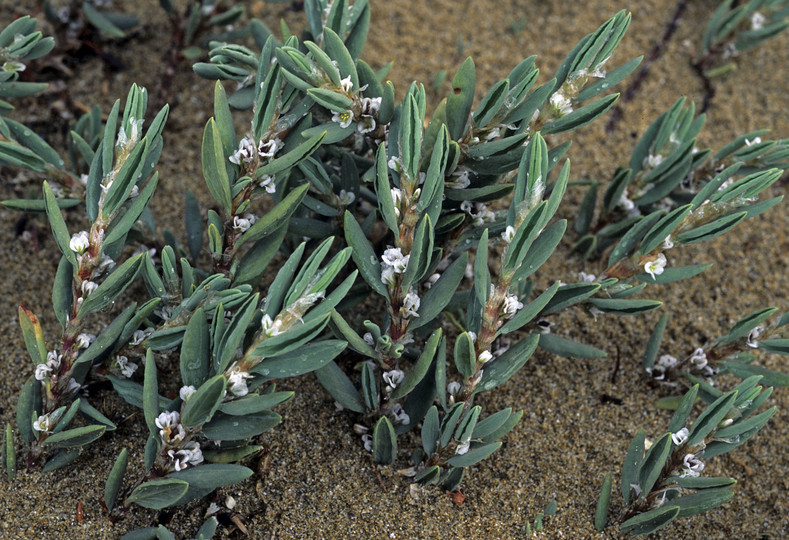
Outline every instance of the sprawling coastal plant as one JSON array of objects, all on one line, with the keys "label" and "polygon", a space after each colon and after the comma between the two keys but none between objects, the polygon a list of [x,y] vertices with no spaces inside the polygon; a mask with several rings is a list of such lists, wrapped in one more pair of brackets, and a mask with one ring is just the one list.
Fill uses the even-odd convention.
[{"label": "sprawling coastal plant", "polygon": [[[129,405],[143,410],[148,440],[127,443],[145,448],[145,474],[127,479],[128,449],[123,448],[106,482],[104,508],[114,520],[136,504],[160,510],[196,499],[253,474],[241,461],[260,452],[259,436],[282,421],[272,409],[294,395],[277,389],[276,380],[312,372],[340,407],[353,416],[360,443],[377,464],[394,465],[413,481],[457,491],[467,470],[496,451],[524,414],[511,408],[485,412],[475,399],[507,382],[538,349],[571,357],[601,357],[607,352],[551,334],[552,319],[565,310],[585,310],[597,315],[637,315],[661,308],[661,301],[643,296],[650,285],[691,278],[708,266],[667,267],[666,250],[712,239],[779,203],[782,197],[760,199],[789,164],[788,141],[762,140],[763,130],[742,135],[715,153],[695,147],[704,120],[681,99],[650,126],[634,149],[629,166],[617,169],[610,182],[592,182],[575,218],[576,248],[587,259],[609,261],[602,275],[581,274],[577,282],[548,284],[540,271],[566,234],[567,220],[555,219],[571,177],[568,133],[605,115],[619,95],[605,93],[639,66],[639,57],[612,68],[610,58],[629,26],[630,14],[619,12],[574,46],[551,79],[539,86],[536,57],[527,58],[484,93],[478,94],[474,62],[466,59],[454,75],[451,92],[429,115],[425,88],[414,82],[397,101],[394,86],[360,57],[371,21],[366,0],[307,0],[307,28],[299,39],[283,24],[281,41],[257,21],[249,26],[254,48],[226,41],[211,41],[208,61],[193,65],[198,77],[236,82],[234,95],[215,82],[213,115],[203,129],[201,165],[213,208],[203,212],[191,191],[185,199],[186,240],[167,234],[159,241],[149,205],[158,184],[157,163],[165,148],[169,106],[149,112],[147,90],[133,84],[122,107],[118,99],[104,120],[98,106],[73,123],[63,157],[39,135],[7,116],[13,106],[0,101],[0,166],[31,170],[42,180],[41,198],[4,201],[6,207],[45,215],[61,256],[51,295],[61,334],[45,337],[37,315],[20,303],[18,320],[32,364],[17,403],[17,427],[27,466],[53,470],[69,464],[115,426],[84,389],[103,380]],[[751,349],[787,355],[786,314],[760,330],[777,307],[747,315],[725,336],[680,360],[658,351],[668,315],[661,318],[647,346],[643,368],[656,382],[694,385],[684,397],[667,403],[677,409],[667,432],[647,449],[643,430],[635,436],[622,471],[622,530],[645,534],[681,517],[716,507],[732,496],[733,479],[701,478],[705,460],[733,449],[762,428],[776,409],[756,412],[773,390],[757,384],[787,385],[787,377],[752,364]],[[54,42],[35,31],[36,21],[24,16],[0,31],[0,97],[15,98],[36,93],[43,85],[16,81],[28,62],[51,51]],[[18,452],[13,427],[5,426],[1,463],[13,480]],[[745,380],[728,393],[714,387],[714,378],[725,370]],[[595,524],[605,526],[612,479],[607,476]],[[398,452],[414,429],[422,441],[405,463]],[[87,19],[107,33],[112,19],[85,8]],[[710,405],[686,428],[697,397]],[[170,534],[161,527],[136,532],[136,538]],[[237,134],[234,115],[246,115],[248,131]],[[197,535],[210,538],[217,524],[211,517]],[[176,27],[178,15],[170,2],[161,2]]]}]

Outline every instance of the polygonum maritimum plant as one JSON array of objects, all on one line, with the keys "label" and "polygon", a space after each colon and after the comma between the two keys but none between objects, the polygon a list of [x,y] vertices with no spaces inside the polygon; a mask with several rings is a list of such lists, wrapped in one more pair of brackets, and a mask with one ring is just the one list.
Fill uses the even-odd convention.
[{"label": "polygonum maritimum plant", "polygon": [[[611,58],[630,24],[630,14],[619,12],[575,45],[549,81],[539,85],[536,57],[528,57],[479,97],[473,60],[463,62],[452,79],[452,92],[429,113],[423,85],[412,83],[398,101],[393,84],[360,58],[371,20],[367,1],[306,1],[307,30],[297,39],[284,24],[281,42],[260,23],[250,24],[255,50],[228,40],[209,42],[209,61],[194,64],[197,76],[237,82],[230,97],[221,82],[214,83],[213,115],[204,126],[200,156],[211,208],[203,212],[191,191],[185,198],[185,242],[166,232],[158,241],[150,207],[159,179],[154,169],[165,148],[168,105],[149,115],[147,90],[133,85],[123,106],[117,100],[105,119],[97,108],[80,118],[70,131],[67,161],[40,136],[10,118],[0,117],[0,164],[40,174],[44,198],[4,201],[6,207],[45,214],[61,256],[51,298],[62,335],[48,341],[35,314],[20,304],[19,321],[33,367],[19,397],[16,428],[25,444],[28,466],[65,467],[115,426],[85,389],[106,382],[128,405],[142,409],[148,433],[144,446],[144,474],[128,479],[129,450],[121,451],[105,485],[104,508],[114,520],[136,504],[160,510],[196,499],[253,475],[241,462],[261,452],[260,436],[281,422],[273,408],[294,396],[278,389],[275,381],[313,372],[339,407],[351,413],[360,442],[377,464],[397,465],[413,481],[457,491],[468,468],[494,453],[524,414],[509,407],[487,413],[477,398],[507,382],[539,348],[557,355],[594,358],[606,352],[550,332],[558,313],[580,309],[596,315],[637,315],[661,308],[662,302],[642,296],[649,285],[690,278],[708,266],[672,267],[666,251],[715,238],[781,201],[759,198],[781,176],[789,158],[785,141],[763,141],[764,131],[743,134],[714,154],[695,145],[703,120],[681,99],[649,127],[635,148],[629,166],[617,169],[597,205],[598,182],[591,185],[575,218],[576,250],[592,261],[608,256],[604,271],[546,285],[543,269],[566,233],[567,221],[555,218],[571,179],[569,133],[603,116],[619,95],[605,93],[639,66],[640,57],[613,67]],[[661,319],[647,347],[643,367],[657,382],[676,383],[683,372],[694,386],[680,401],[668,431],[647,450],[643,432],[636,435],[623,470],[622,530],[640,534],[729,500],[733,480],[702,478],[705,460],[738,446],[762,427],[775,410],[755,411],[772,392],[757,383],[781,384],[781,375],[752,365],[740,354],[750,348],[785,354],[784,316],[763,336],[756,330],[775,309],[747,315],[725,336],[680,361],[658,353],[666,318]],[[53,47],[25,17],[0,32],[4,97],[19,97],[41,89],[34,83],[15,81],[26,63]],[[12,478],[17,464],[13,428],[6,426],[2,463]],[[726,394],[710,383],[723,368],[745,380]],[[250,110],[246,132],[237,133],[233,110]],[[406,462],[400,452],[415,429],[420,443]],[[686,425],[697,397],[710,404],[690,427]],[[605,525],[609,500],[605,490],[595,524]],[[210,538],[217,522],[209,518],[199,534]]]}]

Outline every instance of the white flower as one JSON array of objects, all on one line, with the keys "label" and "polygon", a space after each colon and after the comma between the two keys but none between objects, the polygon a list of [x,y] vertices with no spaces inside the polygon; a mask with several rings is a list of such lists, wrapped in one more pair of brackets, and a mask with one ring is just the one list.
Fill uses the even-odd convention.
[{"label": "white flower", "polygon": [[751,140],[750,140],[746,138],[744,141],[745,145],[749,147],[753,145],[760,144],[763,140],[758,136]]},{"label": "white flower", "polygon": [[130,378],[138,368],[137,364],[128,361],[127,357],[122,355],[116,356],[116,365],[121,374],[126,378]]},{"label": "white flower", "polygon": [[395,215],[399,217],[400,213],[399,207],[401,203],[402,199],[402,191],[398,188],[391,188],[390,191],[393,203]]},{"label": "white flower", "polygon": [[472,204],[468,201],[463,201],[460,206],[461,210],[469,214],[473,219],[473,224],[478,227],[486,222],[491,222],[495,221],[496,217],[494,212],[490,211],[484,203],[475,203],[472,209]]},{"label": "white flower", "polygon": [[451,182],[447,182],[450,186],[456,188],[461,189],[465,189],[470,185],[469,170],[467,169],[456,169],[451,175],[455,179]]},{"label": "white flower", "polygon": [[390,371],[383,373],[383,379],[386,384],[393,390],[404,380],[405,375],[402,370],[395,369]]},{"label": "white flower", "polygon": [[375,118],[369,115],[362,115],[357,123],[357,131],[361,134],[365,134],[374,131],[377,126]]},{"label": "white flower", "polygon": [[408,415],[400,404],[395,404],[392,410],[392,415],[393,413],[395,423],[406,425],[410,423],[410,416]]},{"label": "white flower", "polygon": [[64,393],[66,394],[70,394],[80,389],[81,387],[80,383],[77,382],[74,378],[70,378],[67,385]]},{"label": "white flower", "polygon": [[511,243],[514,238],[516,232],[514,227],[508,225],[505,230],[503,234],[501,236],[503,240],[507,243]]},{"label": "white flower", "polygon": [[53,371],[51,367],[45,363],[41,363],[36,366],[35,375],[36,380],[43,381],[47,379],[51,376]]},{"label": "white flower", "polygon": [[199,443],[195,442],[187,442],[181,450],[168,450],[167,455],[173,460],[175,470],[178,471],[185,469],[190,465],[196,465],[200,463],[204,460]]},{"label": "white flower", "polygon": [[467,333],[469,336],[473,344],[474,343],[475,343],[477,338],[477,334],[476,333],[472,331],[468,331]]},{"label": "white flower", "polygon": [[195,387],[191,385],[187,385],[189,386],[184,386],[180,388],[179,392],[179,396],[184,403],[197,391]]},{"label": "white flower", "polygon": [[26,70],[26,65],[23,63],[15,61],[5,61],[2,66],[2,70],[6,72],[20,72]]},{"label": "white flower", "polygon": [[403,305],[400,310],[401,315],[404,317],[419,317],[418,313],[421,301],[413,287],[411,287],[403,300]]},{"label": "white flower", "polygon": [[593,282],[596,280],[596,276],[593,274],[588,274],[582,271],[583,272],[579,272],[579,279],[583,282]]},{"label": "white flower", "polygon": [[758,343],[757,339],[761,336],[764,330],[763,326],[759,325],[752,329],[749,333],[746,343],[748,347],[754,348],[758,348]]},{"label": "white flower", "polygon": [[46,365],[52,370],[57,370],[60,366],[61,361],[62,359],[62,355],[57,353],[58,352],[54,350],[48,352],[47,357]]},{"label": "white flower", "polygon": [[539,333],[544,334],[551,334],[551,328],[557,324],[553,322],[543,318],[537,321],[537,329]]},{"label": "white flower", "polygon": [[697,348],[691,356],[689,361],[698,369],[703,369],[707,366],[708,362],[707,357],[705,351],[701,348]]},{"label": "white flower", "polygon": [[688,428],[684,427],[671,435],[672,441],[674,445],[679,446],[683,444],[688,440],[689,436],[689,432]]},{"label": "white flower", "polygon": [[369,345],[373,348],[375,346],[375,342],[373,337],[371,333],[370,332],[366,332],[363,336],[363,340]]},{"label": "white flower", "polygon": [[661,368],[667,369],[675,367],[679,363],[675,357],[666,354],[661,356],[658,360],[657,365],[663,367]]},{"label": "white flower", "polygon": [[254,144],[254,140],[250,137],[244,137],[239,143],[238,149],[229,157],[229,161],[237,165],[242,165],[242,163],[248,163],[254,160],[256,150]]},{"label": "white flower", "polygon": [[340,86],[341,90],[347,93],[348,93],[352,92],[353,88],[353,83],[350,75],[340,81]]},{"label": "white flower", "polygon": [[479,354],[478,358],[477,359],[479,363],[485,363],[491,360],[493,357],[491,352],[486,350]]},{"label": "white flower", "polygon": [[338,197],[341,204],[345,206],[349,205],[355,201],[356,197],[355,193],[352,191],[348,191],[344,190],[340,190],[339,197]]},{"label": "white flower", "polygon": [[388,267],[392,268],[395,273],[404,273],[409,261],[410,255],[403,255],[401,249],[402,248],[391,248],[386,249],[382,257],[382,262]]},{"label": "white flower", "polygon": [[623,192],[620,198],[618,205],[622,207],[624,210],[629,211],[635,208],[635,204],[632,200],[627,197],[627,193]]},{"label": "white flower", "polygon": [[645,272],[651,275],[653,279],[656,279],[656,275],[662,274],[666,265],[667,260],[664,254],[660,253],[656,259],[646,262],[644,265]]},{"label": "white flower", "polygon": [[220,508],[215,502],[211,502],[206,510],[204,517],[205,518],[209,517],[219,512]]},{"label": "white flower", "polygon": [[276,192],[275,175],[263,174],[259,183],[259,187],[264,188],[268,194],[272,194]]},{"label": "white flower", "polygon": [[751,19],[751,24],[752,30],[758,30],[762,29],[766,21],[766,17],[762,14],[757,11],[752,14]]},{"label": "white flower", "polygon": [[380,108],[382,101],[382,97],[371,98],[365,97],[360,99],[361,115],[357,125],[357,131],[362,134],[368,133],[373,131],[377,128],[377,123],[374,115]]},{"label": "white flower", "polygon": [[464,442],[457,446],[456,451],[456,455],[462,455],[467,453],[470,447],[470,440],[468,440]]},{"label": "white flower", "polygon": [[372,98],[366,97],[362,97],[360,101],[363,116],[364,115],[370,115],[378,111],[382,103],[382,97],[376,97]]},{"label": "white flower", "polygon": [[561,117],[566,115],[573,111],[573,109],[571,100],[566,97],[560,89],[550,97],[550,104],[554,111]]},{"label": "white flower", "polygon": [[267,314],[265,314],[262,319],[261,323],[261,327],[264,334],[269,337],[273,337],[282,333],[282,328],[281,330],[282,323],[280,319],[274,320]]},{"label": "white flower", "polygon": [[49,414],[45,414],[39,416],[33,423],[33,430],[41,432],[46,432],[50,431],[53,427],[50,422],[50,418]]},{"label": "white flower", "polygon": [[373,439],[371,435],[369,434],[365,434],[361,436],[361,438],[363,442],[365,450],[369,452],[372,452],[373,448]]},{"label": "white flower", "polygon": [[250,373],[241,371],[238,367],[237,363],[234,363],[230,370],[228,377],[228,390],[234,395],[238,397],[242,397],[248,394],[249,391],[247,386],[246,379],[253,377]]},{"label": "white flower", "polygon": [[503,336],[498,339],[498,345],[497,349],[492,352],[493,356],[497,358],[509,350],[512,344],[512,340]]},{"label": "white flower", "polygon": [[648,372],[656,381],[664,380],[666,372],[680,365],[676,357],[666,354],[661,356],[660,356],[656,363]]},{"label": "white flower", "polygon": [[233,229],[242,232],[242,233],[246,231],[251,227],[252,223],[248,219],[242,218],[238,216],[234,216],[233,221]]},{"label": "white flower", "polygon": [[331,120],[334,122],[338,122],[341,128],[347,128],[352,123],[353,119],[353,110],[347,110],[342,112],[333,112]]},{"label": "white flower", "polygon": [[670,235],[664,239],[663,248],[665,251],[674,247],[674,244],[672,240]]},{"label": "white flower", "polygon": [[488,141],[499,138],[501,135],[501,130],[498,126],[488,132],[484,137],[486,141]]},{"label": "white flower", "polygon": [[661,154],[654,155],[650,153],[647,157],[644,158],[643,166],[652,169],[656,167],[661,164],[664,158]]},{"label": "white flower", "polygon": [[451,396],[455,396],[456,395],[460,392],[461,388],[461,384],[459,382],[453,381],[447,385],[447,391]]},{"label": "white flower", "polygon": [[84,297],[88,296],[92,293],[98,288],[98,284],[92,281],[87,280],[82,282],[81,287],[82,292]]},{"label": "white flower", "polygon": [[175,444],[182,440],[186,434],[184,429],[180,422],[180,415],[178,411],[167,411],[160,414],[155,420],[155,425],[160,429],[159,434],[162,440],[166,444]]},{"label": "white flower", "polygon": [[261,140],[258,146],[257,151],[259,156],[264,159],[268,160],[274,157],[279,150],[285,145],[279,138],[274,138],[267,141]]},{"label": "white flower", "polygon": [[162,430],[170,429],[172,427],[179,424],[180,418],[180,413],[177,411],[166,411],[161,413],[155,420],[155,425]]},{"label": "white flower", "polygon": [[135,346],[140,344],[153,332],[153,328],[150,327],[145,330],[137,330],[132,334],[132,338],[129,342],[130,345]]},{"label": "white flower", "polygon": [[680,475],[681,478],[688,477],[699,477],[701,472],[704,468],[704,464],[701,460],[696,458],[695,454],[689,453],[684,456],[683,463],[683,469]]},{"label": "white flower", "polygon": [[83,253],[88,249],[90,245],[88,233],[87,231],[81,231],[73,235],[70,240],[69,245],[70,249],[75,252],[79,254]]},{"label": "white flower", "polygon": [[173,312],[174,308],[171,306],[164,306],[154,310],[154,315],[155,315],[166,321],[170,320],[173,316]]},{"label": "white flower", "polygon": [[519,300],[517,295],[511,294],[513,295],[506,295],[504,299],[503,310],[505,316],[510,317],[514,315],[519,310],[525,306]]},{"label": "white flower", "polygon": [[399,173],[402,169],[402,164],[401,160],[397,157],[394,157],[394,156],[389,159],[387,163],[388,167],[389,168]]},{"label": "white flower", "polygon": [[395,286],[395,280],[394,276],[395,272],[393,267],[389,266],[385,266],[382,270],[381,280],[385,284],[389,286]]},{"label": "white flower", "polygon": [[95,340],[96,336],[91,334],[82,333],[77,336],[75,343],[79,349],[85,349],[89,347],[91,343]]},{"label": "white flower", "polygon": [[439,273],[435,273],[431,275],[430,275],[424,284],[427,289],[431,288],[438,280],[441,277]]}]

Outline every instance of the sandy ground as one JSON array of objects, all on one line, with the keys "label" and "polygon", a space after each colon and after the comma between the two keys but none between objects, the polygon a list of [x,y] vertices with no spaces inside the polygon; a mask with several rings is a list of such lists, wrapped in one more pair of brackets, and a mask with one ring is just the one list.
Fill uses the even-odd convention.
[{"label": "sandy ground", "polygon": [[[268,453],[248,464],[257,472],[251,479],[222,492],[238,500],[235,510],[254,538],[517,538],[550,500],[558,500],[558,514],[546,520],[545,538],[618,538],[615,526],[598,535],[591,524],[600,483],[607,470],[618,474],[630,439],[640,426],[653,438],[660,435],[671,417],[650,404],[666,391],[652,388],[638,369],[644,345],[658,314],[637,318],[593,317],[577,313],[564,316],[555,332],[608,350],[609,357],[598,360],[569,360],[538,352],[524,369],[498,391],[479,400],[487,412],[510,406],[527,412],[498,453],[470,471],[464,483],[465,504],[457,505],[436,488],[410,490],[408,481],[386,468],[374,467],[352,430],[353,416],[338,411],[312,376],[283,382],[280,389],[295,389],[296,398],[280,409],[284,424],[260,438]],[[388,2],[372,0],[373,24],[364,57],[375,69],[394,58],[391,78],[401,93],[413,78],[425,82],[434,105],[449,87],[432,90],[436,74],[444,68],[450,75],[468,54],[476,59],[479,88],[486,89],[524,57],[538,53],[544,81],[579,38],[628,3],[600,0],[553,2],[538,0],[399,0]],[[52,474],[21,470],[13,484],[0,480],[0,538],[114,538],[135,527],[165,523],[182,538],[195,534],[208,501],[163,513],[138,509],[111,525],[100,509],[104,480],[120,447],[128,447],[132,457],[131,475],[141,472],[145,428],[142,418],[109,394],[93,396],[94,402],[120,423],[119,429],[88,449],[73,466]],[[664,300],[672,315],[663,350],[679,356],[722,334],[733,321],[752,310],[771,304],[788,309],[787,236],[789,213],[781,206],[714,242],[671,251],[670,264],[716,263],[708,272],[680,285],[650,287],[650,296]],[[672,524],[657,538],[781,538],[789,535],[789,476],[785,450],[789,436],[789,391],[778,389],[767,405],[779,405],[779,412],[756,439],[729,455],[711,460],[705,473],[737,477],[736,497],[720,509]],[[634,101],[623,106],[624,117],[615,133],[606,136],[602,120],[576,134],[570,154],[573,179],[607,180],[617,165],[626,162],[635,141],[649,123],[681,94],[700,104],[703,88],[688,64],[688,52],[700,39],[700,27],[717,1],[690,2],[683,21]],[[8,309],[0,321],[0,421],[12,420],[17,391],[32,370],[16,320],[16,303],[21,301],[39,315],[52,345],[58,326],[49,308],[49,291],[59,257],[46,228],[38,251],[15,236],[18,214],[0,209],[0,267],[7,278],[0,283],[0,298]],[[736,75],[715,82],[717,90],[699,143],[717,149],[743,131],[770,128],[775,138],[789,136],[786,100],[789,35],[740,58]],[[194,76],[184,63],[173,84],[176,104],[167,127],[160,185],[154,208],[159,224],[180,234],[183,190],[194,188],[204,206],[209,199],[200,176],[200,135],[211,110],[211,84]],[[68,84],[72,99],[90,104],[97,99],[105,110],[135,82],[155,89],[167,27],[155,1],[146,9],[128,3],[127,10],[142,16],[145,25],[138,37],[119,47],[108,46],[127,66],[109,75],[95,57],[78,66]],[[635,2],[632,26],[612,64],[648,52],[676,8],[673,0]],[[573,281],[579,271],[598,273],[604,269],[567,255],[571,237],[553,263],[541,272],[541,279]],[[279,3],[251,5],[275,29],[281,16],[300,29],[304,16]],[[45,124],[55,118],[47,100],[29,100],[18,118]],[[20,195],[19,179],[13,171],[3,170],[1,199]],[[575,188],[560,212],[571,218],[582,191]],[[22,9],[4,4],[0,16],[4,24]],[[764,366],[786,370],[782,357],[760,359]],[[622,365],[616,383],[609,382],[618,355]],[[602,393],[622,399],[621,405],[600,402]],[[405,442],[399,463],[406,464],[409,445]],[[786,192],[785,185],[772,188],[771,197]],[[621,498],[614,496],[612,512],[620,510]],[[82,225],[74,212],[69,225]],[[77,502],[82,503],[83,517],[78,521]],[[20,189],[39,189],[34,181]]]}]

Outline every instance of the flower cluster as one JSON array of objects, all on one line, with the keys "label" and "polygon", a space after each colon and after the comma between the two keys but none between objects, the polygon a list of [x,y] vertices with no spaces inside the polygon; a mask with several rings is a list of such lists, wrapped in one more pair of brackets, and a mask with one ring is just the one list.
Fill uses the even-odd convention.
[{"label": "flower cluster", "polygon": [[649,371],[650,375],[656,380],[660,381],[665,379],[667,371],[677,366],[679,361],[673,356],[667,354],[661,356],[655,364]]},{"label": "flower cluster", "polygon": [[505,295],[502,306],[502,311],[505,318],[509,318],[515,315],[518,311],[524,307],[524,303],[520,302],[518,296],[514,294]]},{"label": "flower cluster", "polygon": [[401,424],[406,425],[410,423],[410,417],[399,403],[393,406],[392,410],[392,414],[395,424]]},{"label": "flower cluster", "polygon": [[705,464],[692,453],[689,453],[684,456],[683,461],[682,470],[679,476],[682,478],[689,477],[699,477],[701,472],[704,468]]},{"label": "flower cluster", "polygon": [[[172,461],[174,470],[179,471],[188,467],[189,465],[194,466],[204,461],[203,455],[199,443],[192,441],[184,442],[186,436],[186,432],[183,426],[180,422],[180,414],[176,411],[168,411],[160,414],[155,420],[155,425],[160,429],[159,434],[165,446],[174,447],[167,450],[167,454]],[[185,394],[183,387],[180,394]]]},{"label": "flower cluster", "polygon": [[401,274],[405,272],[409,261],[410,255],[403,255],[401,249],[389,246],[385,251],[382,257],[382,274],[381,279],[383,283],[389,286],[394,286],[395,282],[394,278],[395,274]]},{"label": "flower cluster", "polygon": [[168,456],[173,460],[175,472],[185,469],[189,465],[194,466],[199,464],[204,461],[203,455],[199,443],[194,441],[186,442],[179,450],[172,449],[167,452]]},{"label": "flower cluster", "polygon": [[96,338],[94,334],[81,333],[76,337],[75,343],[79,349],[87,349]]},{"label": "flower cluster", "polygon": [[411,287],[403,299],[403,304],[400,309],[400,315],[405,318],[414,317],[419,317],[418,310],[419,310],[421,301],[419,296],[413,287]]},{"label": "flower cluster", "polygon": [[234,216],[233,221],[233,229],[242,233],[246,231],[257,221],[257,217],[253,214],[247,213],[242,217]]},{"label": "flower cluster", "polygon": [[137,364],[129,361],[127,357],[123,355],[120,355],[115,358],[114,367],[120,372],[123,377],[130,378],[135,372],[138,368]]},{"label": "flower cluster", "polygon": [[282,333],[282,321],[279,319],[272,319],[270,315],[264,314],[261,321],[261,327],[264,334],[268,337],[273,337],[281,333]]},{"label": "flower cluster", "polygon": [[129,345],[134,346],[140,345],[148,336],[154,332],[154,328],[148,327],[143,330],[135,330],[132,335],[131,339],[129,341]]},{"label": "flower cluster", "polygon": [[404,379],[405,375],[402,370],[395,369],[390,371],[383,373],[382,377],[387,386],[390,391],[395,389]]},{"label": "flower cluster", "polygon": [[[369,133],[375,130],[377,126],[376,116],[382,102],[382,97],[376,97],[372,98],[366,97],[358,98],[358,112],[355,113],[353,107],[342,111],[332,111],[332,116],[331,121],[339,124],[341,128],[349,127],[356,117],[357,123],[357,131],[361,134]],[[353,97],[354,93],[353,83],[350,75],[340,81],[340,89],[345,93]],[[359,89],[362,92],[366,86]]]},{"label": "flower cluster", "polygon": [[249,390],[247,385],[246,380],[252,378],[252,375],[248,372],[241,370],[237,362],[231,366],[228,372],[228,389],[230,393],[237,397],[242,397],[248,394]]},{"label": "flower cluster", "polygon": [[360,115],[357,124],[357,131],[362,134],[365,134],[374,131],[377,126],[376,115],[382,103],[382,98],[380,97],[370,98],[364,97],[360,99]]},{"label": "flower cluster", "polygon": [[267,140],[262,140],[256,145],[254,140],[251,136],[246,136],[239,142],[239,146],[232,156],[228,158],[230,162],[238,165],[249,164],[253,163],[256,159],[261,159],[267,161],[273,158],[276,154],[285,144],[279,138],[275,138]]},{"label": "flower cluster", "polygon": [[472,203],[468,201],[461,202],[460,209],[472,218],[472,223],[476,226],[480,226],[487,222],[491,223],[496,220],[496,216],[494,212],[488,209],[488,207],[483,203]]},{"label": "flower cluster", "polygon": [[57,351],[50,351],[47,355],[47,362],[36,365],[35,376],[36,379],[43,382],[51,377],[60,367],[62,359],[62,355],[57,354]]},{"label": "flower cluster", "polygon": [[705,368],[708,366],[708,362],[707,357],[705,351],[701,348],[697,348],[693,353],[690,358],[690,362],[695,368],[700,370]]},{"label": "flower cluster", "polygon": [[159,429],[159,435],[165,445],[176,445],[183,440],[186,435],[185,429],[180,422],[180,413],[177,411],[166,411],[161,413],[155,420],[155,424]]},{"label": "flower cluster", "polygon": [[763,334],[764,330],[763,326],[759,325],[754,328],[749,332],[746,343],[748,347],[753,348],[758,348],[758,338]]}]

